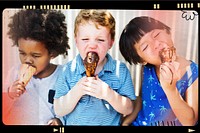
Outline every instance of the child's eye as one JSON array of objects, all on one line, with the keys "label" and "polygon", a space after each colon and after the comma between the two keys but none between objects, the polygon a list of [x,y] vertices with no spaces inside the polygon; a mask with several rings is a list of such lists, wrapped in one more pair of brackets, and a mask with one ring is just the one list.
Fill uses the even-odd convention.
[{"label": "child's eye", "polygon": [[104,42],[106,40],[100,39],[98,39],[98,42]]},{"label": "child's eye", "polygon": [[34,58],[39,58],[41,56],[36,55],[33,55]]},{"label": "child's eye", "polygon": [[153,39],[154,38],[157,38],[160,34],[162,32],[158,31],[154,31],[152,34]]},{"label": "child's eye", "polygon": [[33,53],[32,57],[34,58],[38,58],[42,56],[40,55],[34,55]]},{"label": "child's eye", "polygon": [[146,50],[148,47],[148,43],[143,43],[140,47],[140,49],[142,52]]},{"label": "child's eye", "polygon": [[21,55],[25,55],[25,53],[20,52],[19,54]]},{"label": "child's eye", "polygon": [[142,49],[142,51],[145,51],[148,47],[148,45],[145,45]]},{"label": "child's eye", "polygon": [[158,37],[160,34],[160,32],[155,35],[154,34],[154,38]]},{"label": "child's eye", "polygon": [[87,38],[85,38],[81,40],[85,41],[88,41],[90,39]]},{"label": "child's eye", "polygon": [[41,56],[37,56],[33,55],[34,58],[39,58]]}]

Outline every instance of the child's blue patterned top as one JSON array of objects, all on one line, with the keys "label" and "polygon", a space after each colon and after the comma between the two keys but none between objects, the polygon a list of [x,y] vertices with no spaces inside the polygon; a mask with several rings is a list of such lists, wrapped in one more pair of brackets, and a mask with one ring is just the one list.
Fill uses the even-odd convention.
[{"label": "child's blue patterned top", "polygon": [[[155,67],[151,65],[146,65],[144,68],[143,74],[142,93],[142,101],[143,99],[142,105],[142,109],[139,113],[135,121],[132,122],[132,125],[137,126],[181,126],[181,124],[178,119],[177,119],[170,106],[167,98],[162,88],[161,87],[155,71]],[[177,81],[176,86],[184,100],[185,98],[185,93],[187,89],[198,77],[198,65],[193,62],[192,62],[189,69],[187,71],[181,79],[182,80]]]},{"label": "child's blue patterned top", "polygon": [[[66,121],[65,125],[116,125],[120,125],[120,122],[121,114],[114,109],[107,101],[93,97],[94,96],[84,95],[79,101],[73,111],[67,115],[66,115],[65,119]],[[124,63],[112,59],[112,57],[108,54],[106,55],[107,59],[107,63],[104,66],[102,71],[98,74],[98,76],[101,80],[105,82],[115,91],[121,95],[130,98],[131,100],[135,100],[136,98],[130,72]],[[86,72],[83,63],[79,53],[79,55],[77,55],[75,59],[71,61],[64,65],[63,70],[55,85],[56,91],[55,97],[53,98],[58,98],[67,94],[76,83],[84,76],[86,76]]]}]

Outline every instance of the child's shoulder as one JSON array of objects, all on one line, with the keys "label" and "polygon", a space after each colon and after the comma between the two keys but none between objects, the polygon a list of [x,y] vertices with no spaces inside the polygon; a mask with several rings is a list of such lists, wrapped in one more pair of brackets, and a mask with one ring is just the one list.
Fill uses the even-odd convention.
[{"label": "child's shoulder", "polygon": [[62,70],[63,69],[69,68],[72,64],[72,60],[70,61],[69,61],[66,63],[62,65],[61,66]]},{"label": "child's shoulder", "polygon": [[116,69],[119,68],[121,70],[128,70],[128,68],[125,62],[123,62],[119,60],[115,60],[117,59],[113,60],[113,63],[112,63]]},{"label": "child's shoulder", "polygon": [[69,61],[66,63],[62,65],[62,70],[64,71],[68,71],[70,68],[71,72],[72,70],[73,72],[80,63],[80,59],[77,58],[79,57],[75,57],[74,59]]},{"label": "child's shoulder", "polygon": [[119,61],[121,60],[115,60],[120,63],[120,67],[124,69],[128,69],[128,68],[125,62]]}]

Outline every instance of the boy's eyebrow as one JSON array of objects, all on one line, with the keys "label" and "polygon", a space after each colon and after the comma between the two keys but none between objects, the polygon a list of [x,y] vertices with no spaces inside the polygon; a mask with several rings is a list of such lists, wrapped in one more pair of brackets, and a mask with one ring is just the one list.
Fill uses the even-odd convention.
[{"label": "boy's eyebrow", "polygon": [[33,53],[31,54],[37,55],[41,55],[43,53]]},{"label": "boy's eyebrow", "polygon": [[[39,55],[43,54],[42,53],[32,52],[32,54]],[[19,52],[24,52],[24,51],[19,49]]]}]

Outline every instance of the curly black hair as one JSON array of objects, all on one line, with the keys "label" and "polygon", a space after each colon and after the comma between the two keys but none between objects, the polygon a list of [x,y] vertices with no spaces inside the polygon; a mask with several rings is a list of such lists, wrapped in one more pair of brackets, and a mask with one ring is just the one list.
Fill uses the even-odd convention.
[{"label": "curly black hair", "polygon": [[68,42],[69,39],[67,35],[67,25],[65,21],[65,15],[59,10],[48,10],[36,9],[32,10],[26,9],[28,10],[21,10],[15,14],[11,17],[11,21],[8,25],[9,29],[8,34],[9,38],[13,40],[13,46],[18,46],[18,41],[20,38],[36,40],[37,41],[44,43],[46,47],[51,54],[51,52],[55,53],[55,57],[61,54],[66,55],[68,55],[68,49],[70,49]]}]

